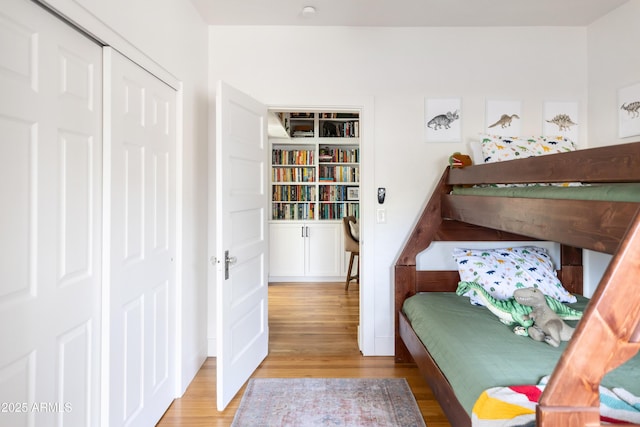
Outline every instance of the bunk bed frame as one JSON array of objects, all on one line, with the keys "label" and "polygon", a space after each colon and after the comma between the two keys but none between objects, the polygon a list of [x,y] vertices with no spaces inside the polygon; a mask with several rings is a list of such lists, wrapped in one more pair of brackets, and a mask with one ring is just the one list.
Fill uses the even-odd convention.
[{"label": "bunk bed frame", "polygon": [[635,355],[640,347],[640,292],[637,283],[640,277],[640,203],[622,202],[459,196],[450,194],[453,186],[498,183],[538,183],[571,182],[595,183],[640,182],[640,142],[623,144],[455,169],[446,168],[398,257],[395,267],[396,362],[415,361],[452,425],[456,427],[471,425],[470,417],[458,401],[449,383],[402,313],[402,305],[405,299],[419,292],[455,291],[459,278],[457,271],[417,271],[416,256],[434,241],[490,241],[545,240],[560,243],[561,265],[558,272],[559,278],[570,292],[582,294],[582,248],[612,254],[612,259],[599,284],[570,343],[561,357],[539,402],[536,415],[538,427],[600,426],[598,387],[603,376]]}]

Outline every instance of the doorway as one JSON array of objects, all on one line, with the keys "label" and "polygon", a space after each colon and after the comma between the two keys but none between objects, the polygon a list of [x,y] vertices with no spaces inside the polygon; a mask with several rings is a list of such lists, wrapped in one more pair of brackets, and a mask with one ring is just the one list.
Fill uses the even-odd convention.
[{"label": "doorway", "polygon": [[[346,282],[350,260],[350,252],[346,252],[343,218],[354,217],[359,221],[355,225],[359,230],[363,210],[361,206],[362,148],[361,127],[362,109],[335,106],[327,107],[303,107],[269,108],[269,143],[271,154],[269,229],[270,249],[270,283],[298,283]],[[360,293],[360,285],[352,282],[347,292]],[[361,264],[358,256],[355,268],[360,274]]]}]

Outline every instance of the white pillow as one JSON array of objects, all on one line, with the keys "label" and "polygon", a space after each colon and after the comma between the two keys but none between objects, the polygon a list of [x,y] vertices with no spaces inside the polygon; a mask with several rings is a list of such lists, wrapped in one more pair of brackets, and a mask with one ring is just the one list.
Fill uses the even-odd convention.
[{"label": "white pillow", "polygon": [[484,164],[484,158],[482,150],[482,145],[481,141],[477,140],[469,140],[469,146],[471,154],[473,164],[475,165]]},{"label": "white pillow", "polygon": [[[477,282],[494,298],[503,300],[511,298],[515,290],[520,288],[533,287],[537,288],[545,294],[562,302],[576,302],[576,297],[566,290],[558,278],[550,256],[544,248],[531,246],[496,249],[470,249],[454,248],[453,256],[458,266],[461,281]],[[478,305],[484,305],[472,290],[470,297],[472,303]]]},{"label": "white pillow", "polygon": [[573,151],[577,149],[576,143],[562,136],[543,136],[521,137],[510,137],[495,135],[482,135],[482,150],[484,163],[490,163],[542,155]]},{"label": "white pillow", "polygon": [[353,238],[357,241],[359,241],[359,223],[357,219],[355,220],[357,221],[349,221],[350,232]]}]

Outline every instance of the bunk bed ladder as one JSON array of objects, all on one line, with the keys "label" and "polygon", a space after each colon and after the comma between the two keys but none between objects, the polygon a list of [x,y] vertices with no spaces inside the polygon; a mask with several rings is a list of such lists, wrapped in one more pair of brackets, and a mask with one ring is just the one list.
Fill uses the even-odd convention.
[{"label": "bunk bed ladder", "polygon": [[600,426],[599,409],[599,385],[605,374],[632,358],[640,349],[640,286],[638,282],[640,275],[640,209],[620,244],[619,249],[609,265],[571,341],[558,363],[537,407],[537,425],[547,427]]}]

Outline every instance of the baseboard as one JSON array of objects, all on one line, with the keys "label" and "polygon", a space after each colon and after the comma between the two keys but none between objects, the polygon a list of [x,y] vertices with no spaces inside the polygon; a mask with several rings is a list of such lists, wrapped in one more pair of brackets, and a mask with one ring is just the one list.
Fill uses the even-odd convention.
[{"label": "baseboard", "polygon": [[346,278],[346,273],[345,276],[321,277],[294,276],[273,276],[268,279],[270,283],[274,283],[309,282],[333,283],[338,282],[344,282]]}]

